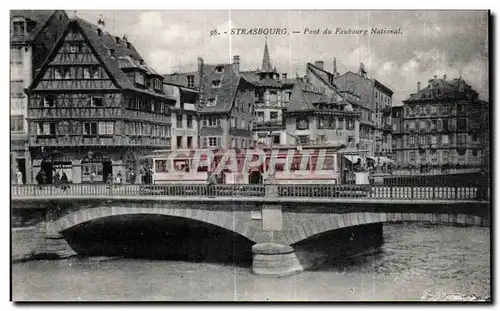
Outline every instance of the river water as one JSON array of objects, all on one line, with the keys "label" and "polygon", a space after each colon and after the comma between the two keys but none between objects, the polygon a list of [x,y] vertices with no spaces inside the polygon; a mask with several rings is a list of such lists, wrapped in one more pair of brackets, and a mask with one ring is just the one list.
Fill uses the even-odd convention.
[{"label": "river water", "polygon": [[384,244],[378,252],[327,263],[310,271],[288,277],[272,278],[253,275],[250,268],[220,263],[213,263],[135,259],[120,259],[74,258],[53,261],[47,260],[16,263],[12,265],[12,296],[14,301],[41,300],[67,300],[76,301],[97,300],[204,301],[282,301],[351,300],[355,301],[392,300],[420,300],[427,292],[434,295],[449,294],[472,294],[483,297],[490,296],[490,228],[461,227],[414,224],[384,225]]}]

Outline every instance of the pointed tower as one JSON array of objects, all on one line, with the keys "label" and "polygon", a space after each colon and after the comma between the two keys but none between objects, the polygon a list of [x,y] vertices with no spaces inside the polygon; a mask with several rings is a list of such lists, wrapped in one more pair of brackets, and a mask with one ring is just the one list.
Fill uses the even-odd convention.
[{"label": "pointed tower", "polygon": [[260,78],[261,80],[267,77],[273,79],[275,79],[277,75],[278,75],[275,67],[273,68],[270,57],[268,48],[267,39],[267,35],[266,38],[263,57],[262,64],[260,70]]}]

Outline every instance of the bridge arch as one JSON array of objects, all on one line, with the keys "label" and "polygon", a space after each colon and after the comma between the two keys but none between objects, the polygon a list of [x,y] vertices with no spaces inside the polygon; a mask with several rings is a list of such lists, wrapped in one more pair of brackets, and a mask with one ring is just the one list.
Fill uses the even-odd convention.
[{"label": "bridge arch", "polygon": [[99,207],[89,208],[75,211],[51,222],[48,231],[60,233],[75,226],[94,220],[115,216],[143,214],[168,216],[195,220],[222,228],[238,234],[246,238],[252,242],[257,243],[259,235],[258,229],[245,222],[240,220],[236,220],[234,214],[230,213],[222,213],[215,211],[200,209],[180,209],[164,208],[160,207],[156,208],[150,208],[117,206],[108,207],[103,206]]},{"label": "bridge arch", "polygon": [[315,220],[299,223],[289,229],[284,229],[284,235],[286,244],[291,245],[319,234],[344,228],[368,224],[383,223],[399,222],[403,221],[408,222],[437,223],[443,223],[469,225],[482,226],[487,226],[487,220],[483,217],[464,214],[451,214],[443,213],[439,214],[433,213],[382,213],[360,212],[358,213],[351,213],[327,215],[322,215]]}]

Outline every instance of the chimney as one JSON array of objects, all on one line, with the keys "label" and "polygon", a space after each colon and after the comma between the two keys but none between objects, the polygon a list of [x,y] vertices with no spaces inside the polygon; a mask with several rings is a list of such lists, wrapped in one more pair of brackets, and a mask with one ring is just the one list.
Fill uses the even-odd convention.
[{"label": "chimney", "polygon": [[437,75],[434,75],[434,80],[437,80]]},{"label": "chimney", "polygon": [[103,16],[102,13],[99,17],[98,22],[97,20],[97,25],[102,32],[106,31],[105,30],[105,21]]},{"label": "chimney", "polygon": [[234,55],[233,58],[233,71],[237,74],[239,74],[240,68],[240,60],[239,55]]},{"label": "chimney", "polygon": [[204,88],[203,80],[204,62],[203,58],[199,57],[198,57],[197,61],[198,65],[198,74],[199,82],[198,80],[199,90],[198,105],[197,109],[202,105],[203,105],[205,101]]},{"label": "chimney", "polygon": [[116,43],[119,44],[120,43],[120,39],[117,35],[115,38]]},{"label": "chimney", "polygon": [[446,81],[447,76],[445,73],[443,76],[443,80]]},{"label": "chimney", "polygon": [[417,92],[420,92],[421,84],[421,82],[417,82]]},{"label": "chimney", "polygon": [[286,80],[287,78],[287,73],[283,73],[282,75],[282,79]]},{"label": "chimney", "polygon": [[315,66],[321,69],[322,71],[324,68],[324,62],[322,61],[316,61],[315,64]]}]

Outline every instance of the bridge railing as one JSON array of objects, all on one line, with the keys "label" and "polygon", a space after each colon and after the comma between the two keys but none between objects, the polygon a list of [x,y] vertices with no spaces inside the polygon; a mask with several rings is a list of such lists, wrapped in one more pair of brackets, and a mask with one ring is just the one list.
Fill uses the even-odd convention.
[{"label": "bridge railing", "polygon": [[208,197],[300,197],[323,198],[355,198],[378,199],[419,200],[489,200],[489,188],[479,187],[456,187],[403,186],[343,185],[324,185],[309,184],[305,185],[289,184],[274,185],[248,184],[241,185],[227,184],[208,185],[188,184],[142,185],[116,185],[94,184],[68,184],[64,186],[42,185],[17,185],[11,186],[11,194],[13,198],[59,196],[79,196],[83,197],[96,196],[155,196]]}]

